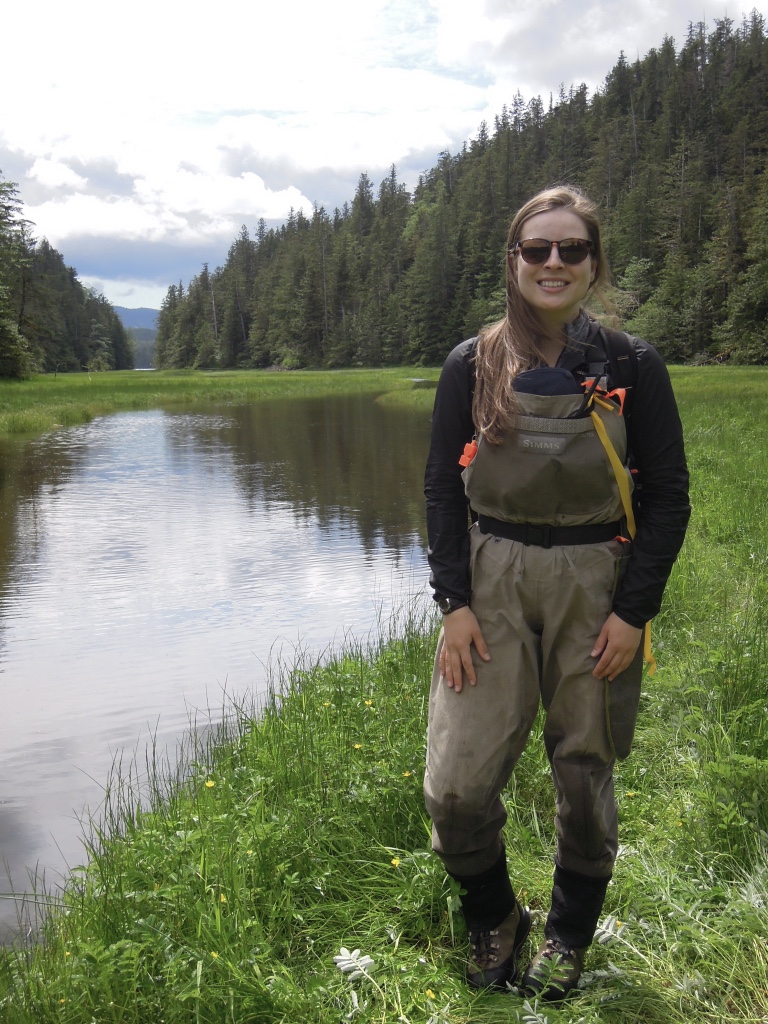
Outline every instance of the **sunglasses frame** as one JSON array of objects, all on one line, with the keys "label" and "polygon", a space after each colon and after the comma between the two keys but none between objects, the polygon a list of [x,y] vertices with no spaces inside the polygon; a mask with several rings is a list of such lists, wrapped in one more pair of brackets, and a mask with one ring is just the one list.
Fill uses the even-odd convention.
[{"label": "sunglasses frame", "polygon": [[[560,259],[566,265],[578,265],[584,262],[590,255],[593,248],[592,240],[570,237],[559,241],[541,238],[519,239],[509,251],[511,256],[519,255],[529,265],[544,265],[550,257],[553,246],[557,246]],[[526,250],[522,247],[527,243],[542,243],[530,249],[535,249],[541,258],[530,258],[526,254]],[[575,251],[566,247],[565,255],[560,246],[569,246],[572,242],[584,247],[583,254],[577,259],[572,258],[575,254],[581,253],[581,249]],[[546,254],[543,253],[546,246]]]}]

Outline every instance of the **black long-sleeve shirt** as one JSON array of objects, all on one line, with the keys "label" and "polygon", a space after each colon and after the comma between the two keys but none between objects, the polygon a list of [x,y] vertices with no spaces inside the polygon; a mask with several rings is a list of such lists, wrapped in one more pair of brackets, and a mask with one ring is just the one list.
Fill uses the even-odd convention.
[{"label": "black long-sleeve shirt", "polygon": [[[637,381],[628,393],[625,411],[629,453],[642,485],[640,505],[636,510],[637,531],[627,569],[614,600],[613,611],[626,622],[638,628],[657,614],[668,577],[683,541],[690,514],[687,470],[680,419],[666,366],[654,347],[639,339],[631,338],[637,357]],[[436,596],[468,601],[471,595],[469,564],[468,505],[458,460],[477,431],[472,419],[472,400],[475,382],[474,360],[477,338],[459,344],[447,357],[438,384],[433,412],[431,441],[425,476],[431,584]],[[600,326],[592,322],[586,342],[565,347],[557,365],[572,371],[584,363],[584,352]]]}]

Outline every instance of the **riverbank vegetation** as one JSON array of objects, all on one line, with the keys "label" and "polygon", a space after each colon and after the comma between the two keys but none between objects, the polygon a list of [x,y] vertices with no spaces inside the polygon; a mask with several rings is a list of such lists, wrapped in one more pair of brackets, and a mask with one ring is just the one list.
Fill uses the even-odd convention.
[{"label": "riverbank vegetation", "polygon": [[[456,892],[433,857],[421,793],[427,696],[437,621],[419,603],[369,645],[351,644],[323,663],[276,667],[273,692],[260,707],[228,708],[221,726],[190,739],[183,765],[166,765],[152,752],[141,770],[118,766],[107,790],[103,820],[89,831],[90,864],[76,871],[37,943],[0,951],[0,1018],[8,1024],[165,1024],[404,1022],[415,1024],[669,1024],[768,1021],[768,804],[764,798],[768,780],[768,567],[765,370],[745,367],[674,370],[692,473],[693,520],[653,633],[660,670],[646,682],[634,752],[617,770],[621,849],[596,943],[590,953],[585,987],[564,1008],[528,1001],[515,994],[472,994],[461,980],[467,945]],[[553,794],[538,725],[506,795],[508,857],[521,896],[538,915],[530,948],[535,947],[548,904],[553,850]]]},{"label": "riverbank vegetation", "polygon": [[155,366],[326,366],[441,363],[453,345],[504,313],[504,250],[508,225],[515,210],[536,190],[557,181],[581,185],[602,209],[608,255],[622,293],[616,297],[628,329],[652,342],[669,362],[733,361],[759,363],[768,361],[766,260],[768,59],[765,20],[756,10],[737,27],[729,18],[692,25],[680,48],[670,36],[632,63],[621,53],[601,89],[589,97],[586,86],[576,84],[547,99],[512,95],[490,125],[482,123],[474,139],[455,155],[443,152],[410,194],[393,169],[378,185],[362,173],[354,196],[340,209],[292,213],[281,227],[242,228],[221,268],[203,269],[190,283],[170,286],[159,316]]},{"label": "riverbank vegetation", "polygon": [[35,375],[25,380],[0,380],[0,436],[26,435],[87,422],[97,416],[123,411],[197,404],[241,404],[273,398],[310,397],[365,393],[386,395],[388,402],[412,402],[404,396],[426,387],[425,394],[415,399],[431,410],[431,390],[439,374],[439,370],[426,371],[422,368],[399,367],[379,370],[355,369],[331,371],[296,371],[289,373],[266,371],[165,371]]}]

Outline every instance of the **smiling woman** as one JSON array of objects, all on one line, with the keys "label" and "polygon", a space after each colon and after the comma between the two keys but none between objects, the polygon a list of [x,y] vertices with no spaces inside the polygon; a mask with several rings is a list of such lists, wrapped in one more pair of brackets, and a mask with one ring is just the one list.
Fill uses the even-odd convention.
[{"label": "smiling woman", "polygon": [[[581,308],[589,293],[606,283],[607,269],[596,208],[580,190],[562,185],[534,195],[514,216],[507,236],[506,317],[455,348],[445,364],[436,395],[426,484],[431,580],[443,619],[432,681],[424,792],[432,823],[433,848],[462,890],[462,909],[472,941],[466,980],[475,987],[505,989],[519,980],[525,991],[547,1000],[560,1000],[576,987],[595,931],[618,850],[617,813],[613,790],[614,763],[630,753],[640,696],[643,627],[656,613],[690,516],[681,426],[667,373],[657,353],[646,343],[605,329]],[[531,915],[512,889],[502,831],[507,818],[501,796],[525,748],[541,703],[543,710],[543,739],[555,787],[557,844],[551,902],[539,951],[523,974],[517,960],[531,928]],[[631,501],[630,458],[642,475],[642,502],[636,514]]]}]

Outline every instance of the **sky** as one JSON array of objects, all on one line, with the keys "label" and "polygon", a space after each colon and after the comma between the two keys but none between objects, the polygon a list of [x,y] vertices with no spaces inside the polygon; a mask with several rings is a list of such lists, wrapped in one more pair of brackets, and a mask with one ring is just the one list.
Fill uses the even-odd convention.
[{"label": "sky", "polygon": [[46,237],[83,281],[118,306],[159,308],[170,284],[189,281],[205,264],[220,266],[243,224],[252,232],[262,217],[270,227],[283,223],[292,208],[310,215],[315,204],[331,212],[351,199],[363,171],[377,187],[394,163],[400,180],[411,189],[443,150],[455,153],[520,92],[526,101],[586,82],[591,94],[602,85],[622,50],[631,62],[671,36],[680,48],[689,24],[729,17],[737,24],[753,7],[768,17],[768,0],[734,6],[718,2],[706,7],[691,0],[330,0],[222,0],[206,6],[175,0],[135,0],[129,5],[92,0],[34,0],[4,13],[0,92],[0,177],[16,183],[35,237]]}]

